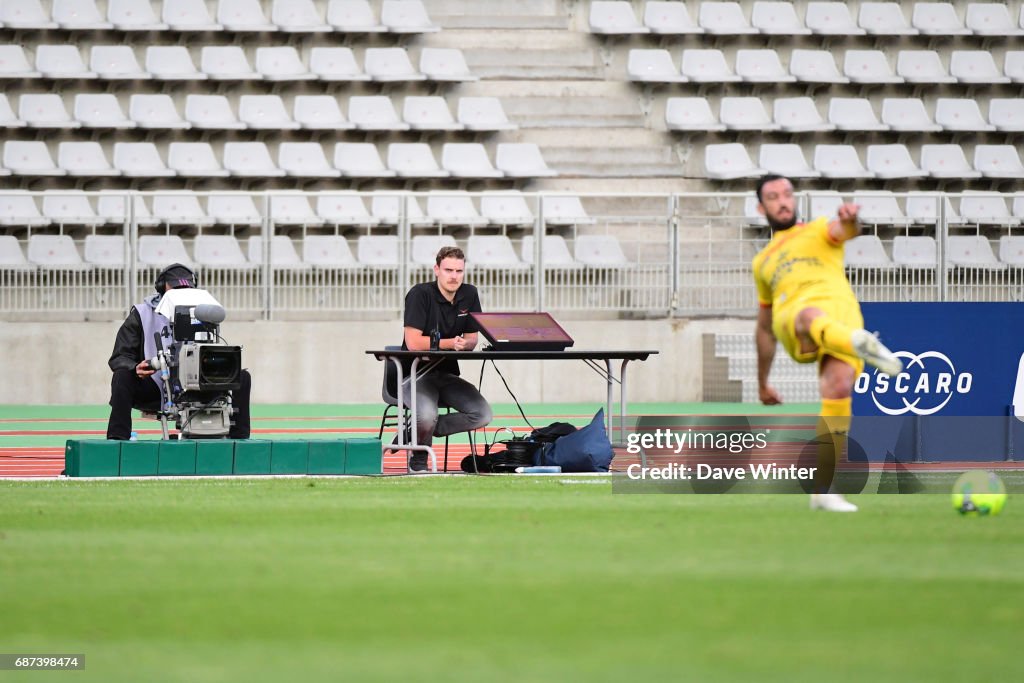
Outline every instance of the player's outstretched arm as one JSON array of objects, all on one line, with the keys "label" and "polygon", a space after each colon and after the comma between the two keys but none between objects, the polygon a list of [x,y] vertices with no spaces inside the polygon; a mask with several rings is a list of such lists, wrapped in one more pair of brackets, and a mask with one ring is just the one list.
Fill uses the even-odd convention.
[{"label": "player's outstretched arm", "polygon": [[829,236],[835,242],[844,242],[859,235],[861,231],[859,219],[859,205],[851,203],[844,203],[838,208],[837,217],[829,225]]},{"label": "player's outstretched arm", "polygon": [[759,398],[764,405],[774,405],[782,403],[781,398],[776,390],[767,383],[776,350],[777,342],[772,327],[772,308],[768,306],[760,306],[755,333],[755,340],[758,362],[758,380]]}]

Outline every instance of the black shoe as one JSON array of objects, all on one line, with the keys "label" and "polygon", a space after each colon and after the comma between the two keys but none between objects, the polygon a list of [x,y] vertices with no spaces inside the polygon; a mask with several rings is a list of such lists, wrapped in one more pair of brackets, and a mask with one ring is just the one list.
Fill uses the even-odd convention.
[{"label": "black shoe", "polygon": [[409,457],[408,466],[410,472],[427,472],[428,468],[427,455],[424,453],[414,453]]}]

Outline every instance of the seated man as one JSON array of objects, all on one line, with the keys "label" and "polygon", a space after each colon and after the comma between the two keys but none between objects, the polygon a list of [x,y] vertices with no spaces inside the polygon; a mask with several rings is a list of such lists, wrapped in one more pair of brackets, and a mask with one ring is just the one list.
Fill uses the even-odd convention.
[{"label": "seated man", "polygon": [[[413,286],[407,294],[405,300],[403,349],[422,351],[431,349],[432,337],[438,339],[435,347],[441,350],[472,351],[477,343],[477,334],[470,313],[482,311],[476,287],[463,283],[466,257],[460,248],[444,247],[438,252],[434,269],[435,280]],[[493,416],[488,403],[474,386],[460,377],[457,360],[449,359],[436,366],[417,381],[417,439],[420,444],[431,445],[433,436],[444,436],[477,429],[488,424]],[[426,453],[413,453],[408,464],[412,471],[425,471],[427,467]],[[448,405],[454,412],[439,416],[438,404]]]},{"label": "seated man", "polygon": [[[196,286],[196,276],[188,267],[176,263],[166,268],[158,275],[155,285],[157,293],[133,307],[117,333],[114,349],[108,363],[113,373],[111,384],[110,414],[106,439],[126,440],[130,438],[132,423],[132,407],[148,412],[156,412],[162,404],[162,380],[147,360],[155,357],[157,351],[154,333],[160,333],[165,349],[170,345],[169,320],[155,311],[163,294],[171,289]],[[228,439],[248,439],[250,434],[250,400],[251,377],[248,371],[242,369],[240,377],[241,389],[232,392],[234,413]]]}]

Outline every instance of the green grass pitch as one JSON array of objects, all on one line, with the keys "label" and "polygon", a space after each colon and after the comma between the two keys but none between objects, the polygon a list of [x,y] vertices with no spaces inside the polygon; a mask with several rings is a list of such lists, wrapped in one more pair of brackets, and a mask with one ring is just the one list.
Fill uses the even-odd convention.
[{"label": "green grass pitch", "polygon": [[578,477],[556,477],[214,480],[103,482],[0,482],[0,653],[85,653],[85,672],[0,672],[0,681],[401,681],[807,681],[811,682],[1024,680],[1020,645],[1024,622],[1024,512],[1012,497],[1002,517],[961,519],[946,496],[854,496],[862,511],[852,516],[810,512],[806,495],[755,496],[612,495],[610,484],[561,483]]}]

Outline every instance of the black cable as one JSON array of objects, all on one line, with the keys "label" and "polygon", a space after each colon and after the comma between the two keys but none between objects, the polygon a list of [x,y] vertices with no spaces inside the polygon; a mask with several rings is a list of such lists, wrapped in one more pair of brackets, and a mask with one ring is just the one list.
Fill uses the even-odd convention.
[{"label": "black cable", "polygon": [[535,429],[526,416],[517,398],[511,390],[507,382],[493,360],[492,358],[490,361],[492,366],[498,374],[510,396],[512,397],[521,415],[526,423],[531,429]]}]

